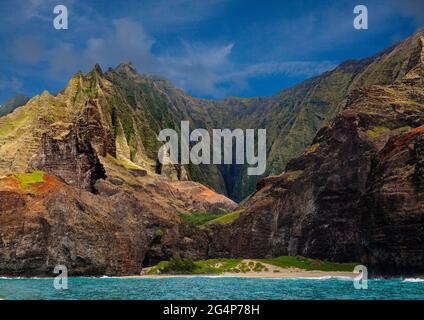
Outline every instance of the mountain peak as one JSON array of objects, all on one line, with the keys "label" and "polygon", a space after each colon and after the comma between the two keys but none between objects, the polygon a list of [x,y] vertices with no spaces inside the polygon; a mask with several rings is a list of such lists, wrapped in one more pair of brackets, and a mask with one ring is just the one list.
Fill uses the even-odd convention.
[{"label": "mountain peak", "polygon": [[124,65],[126,65],[131,67],[135,67],[134,66],[131,60],[127,60],[129,61],[125,61],[121,64]]},{"label": "mountain peak", "polygon": [[127,62],[120,63],[115,69],[115,71],[119,73],[136,74],[137,72],[135,67],[131,61],[125,61]]},{"label": "mountain peak", "polygon": [[97,63],[96,63],[93,68],[88,74],[98,74],[102,75],[103,73],[103,72],[100,65]]},{"label": "mountain peak", "polygon": [[47,97],[51,96],[48,90],[44,90],[41,94],[40,97]]},{"label": "mountain peak", "polygon": [[97,63],[96,63],[94,67],[94,70],[100,73],[104,73],[103,72],[100,65]]}]

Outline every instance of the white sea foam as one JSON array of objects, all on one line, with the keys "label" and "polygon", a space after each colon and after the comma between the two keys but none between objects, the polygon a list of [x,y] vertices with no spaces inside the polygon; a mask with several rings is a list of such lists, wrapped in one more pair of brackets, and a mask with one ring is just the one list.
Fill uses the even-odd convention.
[{"label": "white sea foam", "polygon": [[232,278],[245,279],[266,280],[329,280],[334,279],[332,280],[349,281],[353,281],[353,278],[348,276],[328,276],[306,277],[252,277],[248,277],[233,275],[210,276],[209,276],[203,275],[202,276],[198,276],[196,277],[211,278]]},{"label": "white sea foam", "polygon": [[424,279],[422,278],[406,278],[402,281],[405,282],[424,282]]},{"label": "white sea foam", "polygon": [[289,278],[287,279],[300,280],[326,280],[333,279],[333,277],[331,276],[318,276],[316,277],[297,277]]},{"label": "white sea foam", "polygon": [[243,279],[266,280],[328,280],[333,279],[346,281],[347,280],[351,281],[352,279],[351,277],[337,276],[331,276],[309,277],[264,277],[244,276],[240,275],[240,276],[236,275],[198,275],[190,276],[192,275],[178,276],[174,277],[177,278],[216,278],[214,279],[221,278],[232,278]]},{"label": "white sea foam", "polygon": [[353,281],[354,279],[354,278],[347,276],[334,276],[333,278],[338,280],[345,281]]},{"label": "white sea foam", "polygon": [[330,280],[349,281],[353,281],[354,278],[347,276],[319,276],[315,277],[300,277],[284,278],[280,278],[278,279],[283,279],[300,280]]}]

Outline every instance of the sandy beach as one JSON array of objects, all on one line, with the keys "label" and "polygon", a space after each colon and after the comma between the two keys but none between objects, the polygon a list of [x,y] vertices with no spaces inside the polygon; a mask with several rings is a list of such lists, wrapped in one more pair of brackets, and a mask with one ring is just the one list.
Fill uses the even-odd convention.
[{"label": "sandy beach", "polygon": [[214,277],[218,278],[227,277],[252,278],[285,279],[314,278],[325,278],[329,277],[354,278],[357,274],[345,272],[335,272],[313,271],[308,271],[304,270],[297,272],[283,272],[279,273],[263,272],[257,272],[235,273],[209,274],[172,274],[150,275],[130,276],[127,278],[150,278],[154,279],[161,278],[191,277]]}]

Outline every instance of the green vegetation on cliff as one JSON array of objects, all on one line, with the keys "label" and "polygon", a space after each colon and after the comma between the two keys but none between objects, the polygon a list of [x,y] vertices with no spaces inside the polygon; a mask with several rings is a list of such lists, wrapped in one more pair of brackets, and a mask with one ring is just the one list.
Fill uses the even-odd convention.
[{"label": "green vegetation on cliff", "polygon": [[262,262],[283,268],[288,268],[292,267],[307,270],[332,271],[342,271],[351,272],[358,263],[338,263],[325,261],[297,256],[281,256],[276,258],[268,259],[257,259]]},{"label": "green vegetation on cliff", "polygon": [[367,129],[367,134],[370,138],[375,139],[380,137],[381,135],[386,134],[391,131],[389,130],[391,129],[381,126],[375,126],[377,127],[373,127],[368,130]]},{"label": "green vegetation on cliff", "polygon": [[194,261],[190,259],[182,259],[177,257],[173,257],[170,261],[162,261],[156,265],[149,269],[148,274],[176,274],[180,273],[185,274],[218,274],[226,272],[229,272],[237,266],[243,259],[214,259],[202,260]]},{"label": "green vegetation on cliff", "polygon": [[22,188],[26,188],[32,184],[45,182],[44,181],[44,172],[40,171],[36,171],[32,172],[22,173],[17,173],[13,175],[15,179],[19,182]]},{"label": "green vegetation on cliff", "polygon": [[199,226],[203,225],[212,220],[216,219],[217,215],[216,214],[208,213],[196,212],[198,213],[186,214],[180,214],[180,217],[187,222],[195,226]]},{"label": "green vegetation on cliff", "polygon": [[296,171],[291,171],[284,174],[287,178],[288,181],[293,181],[299,178],[303,173],[303,171],[301,170],[294,170]]},{"label": "green vegetation on cliff", "polygon": [[232,222],[237,219],[244,210],[239,210],[226,214],[222,215],[214,219],[209,221],[206,223],[207,225],[214,224],[222,224],[220,225],[228,224]]},{"label": "green vegetation on cliff", "polygon": [[200,227],[213,224],[222,224],[220,225],[228,224],[232,222],[238,218],[243,211],[244,210],[238,210],[233,212],[221,214],[205,213],[200,212],[189,214],[180,214],[180,217],[187,222],[195,226],[199,226]]}]

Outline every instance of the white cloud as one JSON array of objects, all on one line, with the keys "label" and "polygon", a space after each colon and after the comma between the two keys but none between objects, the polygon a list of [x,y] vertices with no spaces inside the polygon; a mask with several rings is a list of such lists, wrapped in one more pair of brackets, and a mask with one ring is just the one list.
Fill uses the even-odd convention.
[{"label": "white cloud", "polygon": [[177,54],[154,54],[152,50],[156,40],[148,34],[141,25],[128,18],[113,20],[112,27],[104,32],[104,37],[89,38],[83,48],[75,48],[72,44],[63,43],[56,47],[48,54],[50,67],[49,72],[51,76],[55,77],[72,74],[78,70],[86,71],[96,63],[100,63],[104,67],[115,66],[123,61],[132,60],[140,72],[160,75],[166,77],[179,87],[198,95],[206,95],[216,97],[222,97],[246,87],[249,79],[271,74],[300,75],[311,76],[327,70],[335,66],[329,62],[301,62],[297,61],[260,63],[246,66],[239,65],[232,61],[231,56],[235,43],[213,44],[183,42],[181,51]]},{"label": "white cloud", "polygon": [[171,0],[145,0],[139,2],[138,16],[149,29],[153,29],[157,31],[162,31],[167,32],[171,29],[179,28],[206,20],[207,20],[219,14],[224,9],[226,4],[230,2],[229,0]]},{"label": "white cloud", "polygon": [[111,30],[105,30],[106,37],[97,37],[88,39],[83,48],[75,48],[71,43],[62,43],[58,46],[52,49],[48,55],[48,61],[50,65],[49,73],[54,76],[79,70],[86,70],[95,64],[98,63],[104,66],[114,66],[125,60],[134,59],[134,62],[148,69],[157,69],[158,61],[151,53],[152,46],[155,41],[147,35],[142,26],[129,19],[122,19],[114,20]]},{"label": "white cloud", "polygon": [[241,78],[252,77],[264,76],[269,75],[275,75],[279,74],[291,76],[304,76],[308,77],[322,73],[331,69],[335,68],[337,64],[331,61],[286,61],[284,62],[272,62],[260,63],[248,66],[242,70],[227,74],[226,77],[231,79],[241,77]]}]

